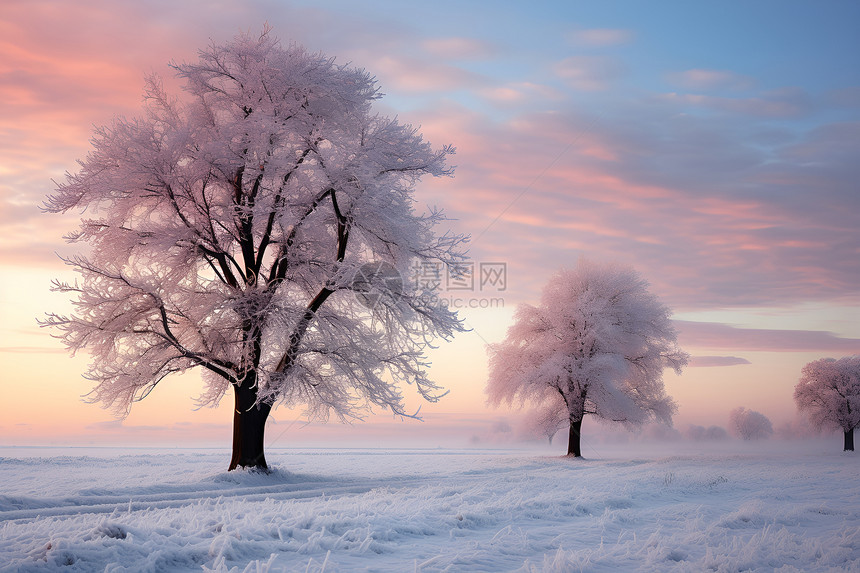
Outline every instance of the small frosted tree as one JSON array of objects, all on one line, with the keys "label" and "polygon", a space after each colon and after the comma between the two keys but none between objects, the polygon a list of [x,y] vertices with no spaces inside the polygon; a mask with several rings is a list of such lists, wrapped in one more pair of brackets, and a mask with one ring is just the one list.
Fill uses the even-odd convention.
[{"label": "small frosted tree", "polygon": [[413,191],[421,176],[447,176],[446,158],[453,148],[433,149],[414,127],[372,113],[371,103],[381,96],[371,75],[295,45],[285,49],[265,29],[260,36],[245,35],[201,51],[197,63],[175,65],[189,95],[183,100],[166,94],[157,76],[146,81],[146,116],[97,128],[89,156],[46,203],[48,212],[84,211],[88,214],[69,241],[89,243],[88,253],[65,260],[81,275],[80,283],[56,283],[56,289],[77,297],[74,315],[49,315],[44,324],[55,327],[71,352],[87,349],[93,359],[86,376],[96,383],[90,397],[124,415],[168,375],[199,367],[207,387],[200,402],[214,406],[231,388],[235,397],[232,468],[267,468],[263,449],[265,424],[273,405],[305,406],[308,418],[351,420],[375,405],[406,417],[400,385],[411,383],[426,400],[436,401],[443,393],[428,377],[423,350],[437,335],[446,338],[463,329],[455,313],[432,303],[433,297],[405,278],[417,264],[454,265],[463,260],[463,236],[436,233],[442,212],[415,213]]},{"label": "small frosted tree", "polygon": [[842,430],[844,437],[844,451],[854,451],[854,430],[860,423],[860,355],[837,359],[827,358],[810,362],[803,368],[801,377],[794,390],[794,400],[799,410],[804,413],[812,424],[821,428]]},{"label": "small frosted tree", "polygon": [[765,415],[759,412],[747,409],[743,407],[738,407],[730,412],[729,419],[730,426],[735,435],[745,440],[757,440],[769,438],[773,434],[773,430],[771,422]]},{"label": "small frosted tree", "polygon": [[529,403],[538,408],[556,408],[563,414],[569,428],[568,455],[581,456],[580,436],[583,417],[589,415],[637,427],[653,419],[669,424],[677,406],[666,394],[662,378],[665,367],[680,373],[689,356],[678,348],[670,310],[649,292],[647,282],[632,269],[612,264],[599,264],[581,259],[575,269],[560,271],[550,279],[543,292],[540,305],[521,304],[516,311],[513,324],[502,342],[488,345],[490,371],[487,389],[489,404],[497,406],[503,403]]},{"label": "small frosted tree", "polygon": [[553,438],[557,432],[569,426],[569,421],[565,409],[561,407],[557,402],[548,402],[530,410],[526,413],[522,421],[522,432],[525,436],[532,437],[542,437],[547,438],[551,446]]},{"label": "small frosted tree", "polygon": [[684,436],[691,440],[698,441],[706,441],[727,439],[728,435],[724,428],[717,426],[706,427],[698,425],[689,425]]}]

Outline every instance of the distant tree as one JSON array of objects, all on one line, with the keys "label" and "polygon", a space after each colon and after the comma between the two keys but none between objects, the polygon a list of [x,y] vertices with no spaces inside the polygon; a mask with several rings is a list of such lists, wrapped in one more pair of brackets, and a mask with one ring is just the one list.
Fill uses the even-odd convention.
[{"label": "distant tree", "polygon": [[681,440],[683,435],[675,428],[659,422],[649,424],[637,430],[635,437],[640,440],[662,441],[663,442]]},{"label": "distant tree", "polygon": [[730,412],[729,418],[730,426],[735,435],[745,440],[755,440],[769,438],[773,433],[773,429],[770,420],[764,415],[756,411],[750,410],[743,407],[738,407]]},{"label": "distant tree", "polygon": [[558,403],[548,402],[530,410],[525,415],[522,422],[523,433],[527,436],[535,436],[547,438],[550,445],[556,433],[561,430],[569,427],[569,421],[564,408],[560,407]]},{"label": "distant tree", "polygon": [[814,437],[818,437],[824,434],[833,432],[838,428],[832,427],[820,427],[812,425],[806,417],[799,416],[792,420],[785,421],[777,427],[774,428],[774,434],[781,439],[788,440],[806,439]]},{"label": "distant tree", "polygon": [[546,284],[539,307],[522,304],[516,310],[513,323],[502,342],[488,345],[490,371],[487,389],[489,403],[497,406],[502,403],[527,402],[539,408],[555,408],[566,419],[569,430],[568,455],[581,456],[580,435],[583,417],[588,414],[610,421],[636,426],[655,419],[669,424],[677,406],[665,392],[662,377],[664,368],[670,367],[679,373],[689,356],[678,348],[669,309],[648,291],[648,285],[634,270],[611,264],[599,264],[581,260],[575,269],[560,271]]},{"label": "distant tree", "polygon": [[798,409],[806,415],[812,424],[822,428],[841,429],[844,435],[844,451],[854,451],[854,430],[860,423],[860,355],[838,359],[826,358],[808,363],[803,369],[801,377],[794,390],[794,399]]},{"label": "distant tree", "polygon": [[685,436],[689,439],[696,441],[706,441],[727,439],[728,435],[725,429],[719,426],[714,426],[706,427],[698,425],[690,425],[685,432]]},{"label": "distant tree", "polygon": [[400,279],[418,264],[455,265],[463,259],[463,236],[435,232],[445,218],[441,212],[415,213],[413,190],[422,175],[447,176],[450,147],[433,150],[414,127],[371,113],[371,103],[381,97],[373,77],[363,70],[335,64],[334,60],[293,45],[284,49],[266,28],[259,37],[245,35],[201,51],[198,62],[174,66],[189,95],[184,101],[166,94],[158,77],[147,78],[145,117],[119,120],[96,130],[91,154],[45,204],[50,212],[86,211],[81,227],[67,238],[72,242],[88,242],[86,253],[66,260],[83,278],[78,284],[55,283],[56,289],[77,296],[75,313],[69,316],[50,314],[44,324],[55,327],[71,352],[87,349],[93,358],[86,376],[96,383],[90,397],[123,415],[169,374],[199,367],[208,386],[200,402],[214,406],[231,387],[235,395],[233,453],[229,467],[267,468],[263,448],[264,426],[273,405],[305,405],[308,418],[350,420],[375,405],[407,417],[399,383],[413,384],[424,398],[435,402],[443,393],[428,377],[423,351],[433,338],[464,330],[455,314],[438,305],[417,285]]}]

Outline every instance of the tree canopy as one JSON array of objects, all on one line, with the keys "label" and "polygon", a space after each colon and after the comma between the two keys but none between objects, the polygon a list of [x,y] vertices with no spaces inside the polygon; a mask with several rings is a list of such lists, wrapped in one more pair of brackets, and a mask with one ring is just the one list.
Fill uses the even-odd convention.
[{"label": "tree canopy", "polygon": [[[88,214],[67,240],[89,247],[66,261],[81,275],[76,283],[56,282],[56,289],[76,296],[73,315],[49,315],[44,324],[55,327],[71,352],[87,349],[93,360],[86,375],[96,383],[90,397],[123,415],[169,374],[200,367],[207,385],[200,402],[215,405],[232,386],[236,391],[237,415],[262,410],[262,424],[273,404],[304,405],[309,418],[353,420],[374,405],[406,416],[400,385],[411,383],[426,400],[437,400],[444,392],[428,377],[423,350],[436,337],[448,338],[463,328],[455,313],[437,305],[413,280],[390,281],[391,270],[407,279],[415,263],[455,265],[463,259],[464,236],[436,230],[446,218],[440,210],[415,211],[414,188],[422,176],[451,176],[446,160],[455,150],[449,146],[433,149],[416,128],[371,112],[380,90],[371,74],[295,45],[284,47],[266,30],[258,36],[247,34],[200,51],[197,62],[173,65],[188,94],[183,99],[167,93],[157,75],[146,78],[145,115],[131,119],[120,118],[96,130],[91,153],[46,202],[48,212],[79,210]],[[384,263],[387,272],[355,276],[361,268]],[[239,460],[238,465],[260,465],[262,428],[259,455]],[[370,288],[374,290],[373,304],[364,296]]]}]

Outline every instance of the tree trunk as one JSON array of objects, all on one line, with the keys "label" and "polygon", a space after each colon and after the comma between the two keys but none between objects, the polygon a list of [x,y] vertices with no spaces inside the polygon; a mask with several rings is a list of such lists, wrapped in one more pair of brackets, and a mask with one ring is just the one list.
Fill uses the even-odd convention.
[{"label": "tree trunk", "polygon": [[853,428],[844,432],[844,451],[854,451],[854,443]]},{"label": "tree trunk", "polygon": [[574,457],[581,457],[581,431],[582,419],[580,419],[575,421],[571,419],[570,424],[569,435],[568,450],[567,455]]},{"label": "tree trunk", "polygon": [[256,404],[257,394],[256,376],[250,375],[245,377],[241,386],[233,385],[235,397],[235,404],[233,424],[233,438],[232,457],[228,471],[232,471],[238,467],[251,468],[267,471],[268,467],[264,455],[264,433],[266,421],[272,406],[268,404]]}]

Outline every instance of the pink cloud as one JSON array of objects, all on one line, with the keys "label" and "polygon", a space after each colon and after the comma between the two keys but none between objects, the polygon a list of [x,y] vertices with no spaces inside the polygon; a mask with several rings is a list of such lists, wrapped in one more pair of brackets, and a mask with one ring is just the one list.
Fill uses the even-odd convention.
[{"label": "pink cloud", "polygon": [[459,67],[402,56],[384,55],[375,60],[371,65],[383,88],[387,86],[398,91],[415,93],[440,92],[450,90],[479,87],[486,84],[487,80],[478,74],[471,72]]},{"label": "pink cloud", "polygon": [[722,367],[751,364],[751,362],[745,358],[730,356],[691,356],[687,367]]},{"label": "pink cloud", "polygon": [[755,83],[752,78],[731,71],[706,69],[692,69],[668,74],[669,80],[677,85],[687,89],[705,91],[726,89],[733,90],[743,90],[751,88]]},{"label": "pink cloud", "polygon": [[565,96],[558,90],[549,86],[530,82],[518,82],[502,85],[489,87],[481,89],[478,93],[488,100],[496,104],[507,106],[519,105],[528,102],[532,102],[536,99],[544,101],[562,101]]},{"label": "pink cloud", "polygon": [[612,84],[625,74],[625,66],[618,60],[608,56],[572,56],[555,64],[553,68],[556,75],[567,83],[572,88],[583,91],[604,91],[610,88]]},{"label": "pink cloud", "polygon": [[759,97],[739,98],[733,98],[693,94],[668,93],[661,96],[663,100],[675,105],[708,108],[720,111],[766,118],[792,118],[807,114],[811,105],[807,96],[798,90],[782,90],[765,94]]},{"label": "pink cloud", "polygon": [[694,348],[725,349],[741,349],[747,351],[797,352],[802,351],[825,351],[847,354],[860,353],[860,339],[840,337],[832,333],[823,331],[762,329],[741,328],[719,323],[686,321],[676,320],[675,324],[679,331],[679,340],[683,346]]},{"label": "pink cloud", "polygon": [[422,45],[427,52],[434,56],[448,59],[465,60],[477,60],[489,58],[497,53],[497,48],[488,42],[482,41],[477,39],[464,37],[450,37],[446,38],[433,38],[422,41]]},{"label": "pink cloud", "polygon": [[631,30],[621,29],[599,28],[593,29],[584,29],[575,31],[570,34],[571,40],[575,45],[589,47],[605,47],[621,45],[630,42],[634,38],[634,34]]},{"label": "pink cloud", "polygon": [[[474,233],[473,252],[504,253],[510,262],[522,256],[547,277],[564,259],[573,263],[580,252],[599,258],[619,259],[645,272],[661,295],[682,308],[706,308],[722,304],[749,305],[845,295],[858,278],[858,266],[844,263],[857,257],[837,246],[857,232],[846,217],[851,208],[839,210],[806,194],[778,194],[758,179],[764,172],[734,147],[725,146],[710,133],[687,130],[671,136],[686,138],[674,147],[619,133],[611,120],[596,121],[567,114],[523,115],[504,123],[494,123],[467,109],[449,107],[439,114],[425,114],[424,131],[458,144],[458,174],[435,198],[460,220],[460,229]],[[820,161],[847,147],[839,144],[850,130],[833,129],[810,137],[810,147],[793,151]],[[653,170],[663,162],[672,165],[672,177],[661,183]],[[778,164],[768,163],[766,169],[787,174]],[[537,284],[534,272],[524,283]],[[689,177],[683,170],[690,156]],[[821,184],[809,182],[810,188],[822,189]],[[433,195],[434,182],[426,188]]]}]

